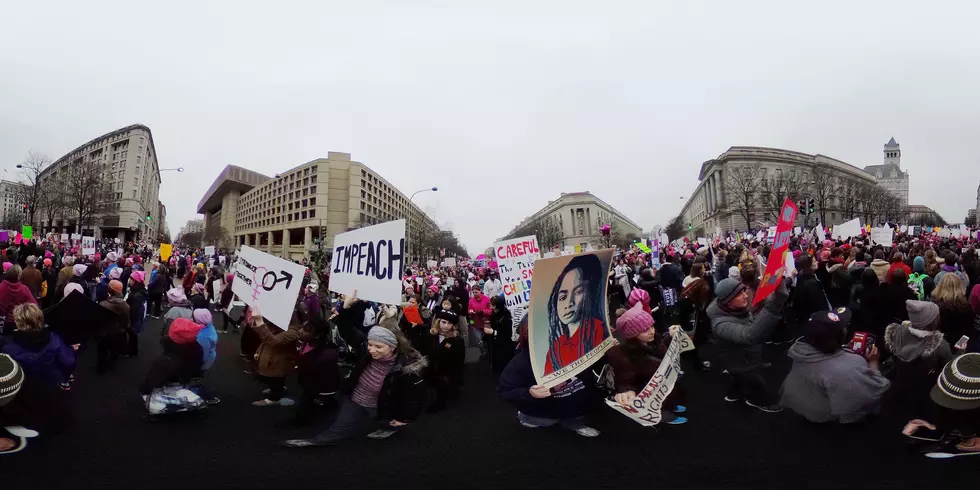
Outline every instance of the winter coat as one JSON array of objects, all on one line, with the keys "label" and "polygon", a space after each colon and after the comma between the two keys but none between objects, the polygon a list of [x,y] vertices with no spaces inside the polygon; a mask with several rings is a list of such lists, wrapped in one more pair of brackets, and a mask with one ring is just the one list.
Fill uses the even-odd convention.
[{"label": "winter coat", "polygon": [[178,318],[193,320],[193,311],[192,306],[188,303],[184,303],[180,304],[171,304],[171,308],[164,314],[164,327],[161,333],[161,335],[165,337],[169,335],[169,329],[172,322]]},{"label": "winter coat", "polygon": [[513,321],[512,316],[509,310],[505,309],[501,312],[495,311],[491,314],[489,327],[494,331],[488,337],[490,345],[490,362],[493,373],[498,375],[505,369],[507,365],[514,356],[515,346],[513,339]]},{"label": "winter coat", "polygon": [[38,304],[34,296],[28,287],[19,282],[11,282],[5,279],[0,282],[0,317],[5,318],[12,323],[13,319],[13,309],[21,304],[29,303]]},{"label": "winter coat", "polygon": [[26,267],[21,274],[20,282],[29,288],[35,298],[40,298],[41,286],[43,278],[40,270],[35,267]]},{"label": "winter coat", "polygon": [[797,277],[796,287],[793,289],[792,296],[793,310],[797,315],[800,322],[806,322],[813,313],[820,311],[830,311],[831,307],[823,285],[812,272],[801,272]]},{"label": "winter coat", "polygon": [[530,395],[529,388],[537,384],[531,365],[529,349],[525,348],[519,350],[500,376],[496,388],[498,395],[521,412],[530,416],[555,419],[568,419],[583,416],[602,400],[602,395],[589,378],[595,376],[590,370],[586,370],[568,381],[551,388],[551,396],[539,399]]},{"label": "winter coat", "polygon": [[793,362],[792,367],[782,385],[780,405],[790,409],[812,422],[833,422],[848,423],[860,421],[867,415],[878,412],[882,398],[891,383],[880,373],[869,368],[867,361],[860,355],[841,349],[829,354],[823,352],[803,341],[797,341],[787,353]]},{"label": "winter coat", "polygon": [[891,375],[894,386],[889,397],[888,405],[891,410],[899,413],[904,417],[924,417],[930,413],[931,404],[929,398],[930,391],[936,384],[938,376],[945,365],[953,356],[949,345],[944,339],[940,331],[931,331],[921,338],[910,331],[910,323],[901,324],[890,324],[885,331],[885,346],[893,357],[890,361],[894,365]]},{"label": "winter coat", "polygon": [[911,288],[902,285],[887,283],[882,283],[880,289],[882,297],[882,316],[886,324],[891,323],[899,323],[908,319],[908,313],[906,305],[906,300],[917,300],[917,296]]},{"label": "winter coat", "polygon": [[490,299],[487,295],[482,295],[480,300],[470,297],[467,310],[467,315],[469,315],[469,311],[473,311],[474,313],[470,319],[475,328],[480,329],[484,327],[485,322],[491,314]]},{"label": "winter coat", "polygon": [[[614,375],[614,390],[616,394],[630,391],[639,394],[654,376],[661,363],[660,352],[650,345],[641,342],[635,339],[630,339],[611,348],[607,354],[608,364],[612,367]],[[663,407],[673,407],[682,402],[683,398],[683,391],[679,383],[663,403]]]},{"label": "winter coat", "polygon": [[766,301],[763,309],[754,316],[747,312],[737,315],[724,311],[717,303],[717,299],[713,300],[706,311],[711,321],[712,338],[719,344],[719,360],[732,374],[739,374],[761,369],[763,365],[762,346],[781,319],[783,306],[788,296],[785,279]]},{"label": "winter coat", "polygon": [[145,321],[146,305],[146,291],[145,287],[142,283],[138,283],[131,289],[126,302],[129,306],[130,314],[130,328],[138,335],[141,331]]},{"label": "winter coat", "polygon": [[299,340],[300,336],[298,327],[291,325],[287,330],[274,333],[268,325],[262,324],[254,328],[262,342],[255,354],[257,360],[256,365],[256,371],[258,375],[275,378],[285,377],[293,371],[296,357],[296,344]]},{"label": "winter coat", "polygon": [[[377,416],[378,420],[397,420],[401,422],[409,422],[415,420],[422,412],[426,401],[427,393],[424,376],[428,363],[426,357],[420,355],[410,356],[399,354],[384,380],[378,397]],[[350,395],[356,387],[360,377],[364,370],[372,360],[365,344],[360,351],[358,362],[342,385],[340,392],[344,395]]]},{"label": "winter coat", "polygon": [[887,282],[888,274],[891,264],[884,260],[880,259],[876,259],[869,265],[875,272],[880,282]]},{"label": "winter coat", "polygon": [[158,272],[156,272],[151,279],[148,290],[149,294],[165,294],[169,286],[170,288],[171,280],[169,274],[165,274]]},{"label": "winter coat", "polygon": [[130,306],[120,297],[113,296],[99,304],[113,313],[114,320],[106,325],[101,335],[107,335],[120,334],[125,332],[131,328],[131,321]]},{"label": "winter coat", "polygon": [[339,358],[339,347],[335,344],[330,343],[323,345],[313,346],[309,344],[305,344],[301,347],[296,361],[298,382],[307,394],[333,394],[338,391],[342,380],[338,366]]},{"label": "winter coat", "polygon": [[32,332],[16,330],[2,348],[2,352],[9,355],[20,364],[28,378],[33,379],[45,386],[52,387],[67,382],[76,365],[75,353],[71,347],[65,344],[57,334],[46,329]]},{"label": "winter coat", "polygon": [[957,304],[944,302],[936,302],[940,309],[940,320],[939,329],[948,344],[953,346],[964,335],[971,337],[977,335],[973,328],[974,314],[969,305],[964,303]]},{"label": "winter coat", "polygon": [[903,262],[895,262],[891,263],[886,274],[887,280],[891,278],[895,270],[903,270],[907,278],[909,276],[912,274],[912,269]]},{"label": "winter coat", "polygon": [[445,382],[453,386],[459,386],[463,384],[463,378],[466,348],[462,338],[458,336],[443,338],[440,342],[440,335],[428,333],[425,337],[426,346],[420,351],[428,360],[428,369],[426,373],[427,378],[440,383]]},{"label": "winter coat", "polygon": [[154,360],[146,376],[141,383],[139,389],[141,394],[148,395],[155,389],[174,383],[184,385],[189,383],[191,379],[199,375],[203,356],[201,345],[195,341],[187,344],[178,344],[169,338],[164,336],[161,340],[163,351],[159,358]]},{"label": "winter coat", "polygon": [[409,341],[414,349],[424,353],[428,345],[428,340],[430,325],[424,322],[424,318],[422,324],[412,325],[408,320],[406,316],[402,315],[397,324],[399,328]]},{"label": "winter coat", "polygon": [[201,371],[206,371],[212,367],[216,359],[216,348],[218,340],[218,334],[212,322],[203,327],[198,333],[196,337],[197,343],[201,346],[203,355],[201,367]]}]

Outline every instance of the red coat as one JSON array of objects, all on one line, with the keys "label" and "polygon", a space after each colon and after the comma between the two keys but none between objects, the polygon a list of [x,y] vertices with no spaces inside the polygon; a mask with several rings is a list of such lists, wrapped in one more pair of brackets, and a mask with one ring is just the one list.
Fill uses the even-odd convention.
[{"label": "red coat", "polygon": [[8,321],[13,321],[13,311],[15,307],[25,303],[29,303],[38,304],[29,288],[20,282],[11,282],[4,279],[0,284],[0,317],[5,317]]},{"label": "red coat", "polygon": [[886,278],[886,282],[890,282],[891,277],[895,270],[904,270],[906,277],[910,276],[912,273],[911,269],[907,265],[900,261],[898,262],[892,262],[888,270]]}]

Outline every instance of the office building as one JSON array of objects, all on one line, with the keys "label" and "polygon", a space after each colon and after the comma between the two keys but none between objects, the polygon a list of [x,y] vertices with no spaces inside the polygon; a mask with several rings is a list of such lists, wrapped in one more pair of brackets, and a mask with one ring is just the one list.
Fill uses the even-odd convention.
[{"label": "office building", "polygon": [[558,199],[550,202],[544,207],[522,221],[504,239],[532,235],[536,236],[540,247],[549,249],[555,246],[562,248],[579,245],[584,249],[590,244],[597,248],[601,245],[600,228],[604,225],[610,225],[614,233],[623,237],[632,236],[638,238],[642,237],[642,229],[622,213],[586,190],[585,192],[562,193]]},{"label": "office building", "polygon": [[366,165],[352,160],[349,153],[329,152],[327,158],[318,158],[270,177],[230,165],[222,171],[199,203],[197,211],[204,215],[204,232],[220,228],[221,246],[250,246],[278,256],[295,260],[309,256],[310,250],[321,248],[329,254],[336,235],[352,229],[404,218],[407,222],[406,235],[409,255],[415,260],[421,259],[423,238],[439,230],[435,222],[398,189]]},{"label": "office building", "polygon": [[16,221],[23,222],[24,218],[23,198],[24,196],[25,186],[21,183],[5,180],[0,181],[0,223],[6,223]]}]

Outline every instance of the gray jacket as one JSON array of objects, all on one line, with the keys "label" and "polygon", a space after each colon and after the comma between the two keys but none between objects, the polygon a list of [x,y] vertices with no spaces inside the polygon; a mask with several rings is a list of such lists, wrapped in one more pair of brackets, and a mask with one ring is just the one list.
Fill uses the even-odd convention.
[{"label": "gray jacket", "polygon": [[188,303],[176,304],[172,304],[170,309],[164,314],[164,326],[161,332],[161,336],[165,337],[168,336],[170,326],[175,319],[180,318],[191,320],[193,320],[193,310],[189,302]]},{"label": "gray jacket", "polygon": [[765,301],[765,305],[761,311],[754,316],[748,313],[737,316],[724,311],[717,304],[717,300],[712,301],[706,311],[711,322],[712,336],[720,347],[719,360],[730,373],[739,374],[761,369],[763,364],[762,347],[782,317],[782,308],[788,296],[786,280],[782,280],[779,286]]},{"label": "gray jacket", "polygon": [[783,384],[780,405],[790,409],[812,422],[832,422],[848,423],[860,421],[864,416],[877,412],[884,395],[891,383],[880,373],[869,368],[866,360],[860,355],[841,349],[831,354],[827,354],[802,341],[798,341],[789,349],[788,356],[794,361],[791,370]]}]

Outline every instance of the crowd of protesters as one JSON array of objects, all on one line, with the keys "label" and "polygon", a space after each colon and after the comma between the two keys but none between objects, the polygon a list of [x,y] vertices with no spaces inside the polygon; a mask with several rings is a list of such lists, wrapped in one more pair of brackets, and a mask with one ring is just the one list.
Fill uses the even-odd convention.
[{"label": "crowd of protesters", "polygon": [[[864,237],[822,241],[806,236],[791,239],[777,290],[755,302],[770,255],[770,245],[749,239],[718,238],[707,244],[680,240],[650,252],[618,250],[607,283],[609,318],[614,322],[617,344],[585,371],[550,389],[536,382],[528,346],[527,318],[513,318],[504,300],[500,278],[491,267],[410,267],[404,279],[402,304],[388,305],[361,300],[354,290],[341,295],[329,292],[329,268],[307,272],[289,324],[275,325],[257,308],[248,307],[234,294],[233,255],[223,251],[208,257],[200,249],[180,247],[164,258],[139,245],[129,244],[87,256],[59,244],[31,243],[7,248],[0,288],[0,428],[0,453],[23,449],[25,438],[64,428],[71,416],[60,395],[72,386],[78,352],[94,349],[97,375],[110,375],[123,358],[141,355],[138,339],[148,326],[158,330],[160,347],[137,388],[149,414],[164,416],[221,403],[213,392],[222,381],[206,375],[216,363],[241,362],[243,375],[258,379],[254,407],[289,406],[296,424],[312,426],[309,438],[281,441],[287,448],[332,445],[354,436],[388,439],[428,413],[454,409],[475,358],[490,365],[500,398],[515,407],[517,422],[528,429],[559,425],[587,438],[601,435],[587,420],[605,399],[628,407],[658,370],[676,324],[693,340],[694,349],[684,355],[685,365],[728,379],[728,390],[716,396],[772,414],[786,410],[812,423],[859,424],[901,419],[903,434],[927,444],[933,454],[980,453],[980,441],[974,436],[980,417],[980,268],[974,240],[897,233],[895,244],[871,245]],[[105,316],[83,341],[70,345],[46,318],[51,311],[82,314],[95,306]],[[687,393],[700,389],[682,376],[663,405],[663,423],[671,427],[688,423]],[[770,382],[766,343],[781,349],[792,366],[779,386]],[[240,359],[217,359],[219,337],[237,333]],[[287,380],[294,375],[301,389],[296,398],[287,396]],[[312,430],[325,412],[335,412],[331,423]]]}]

